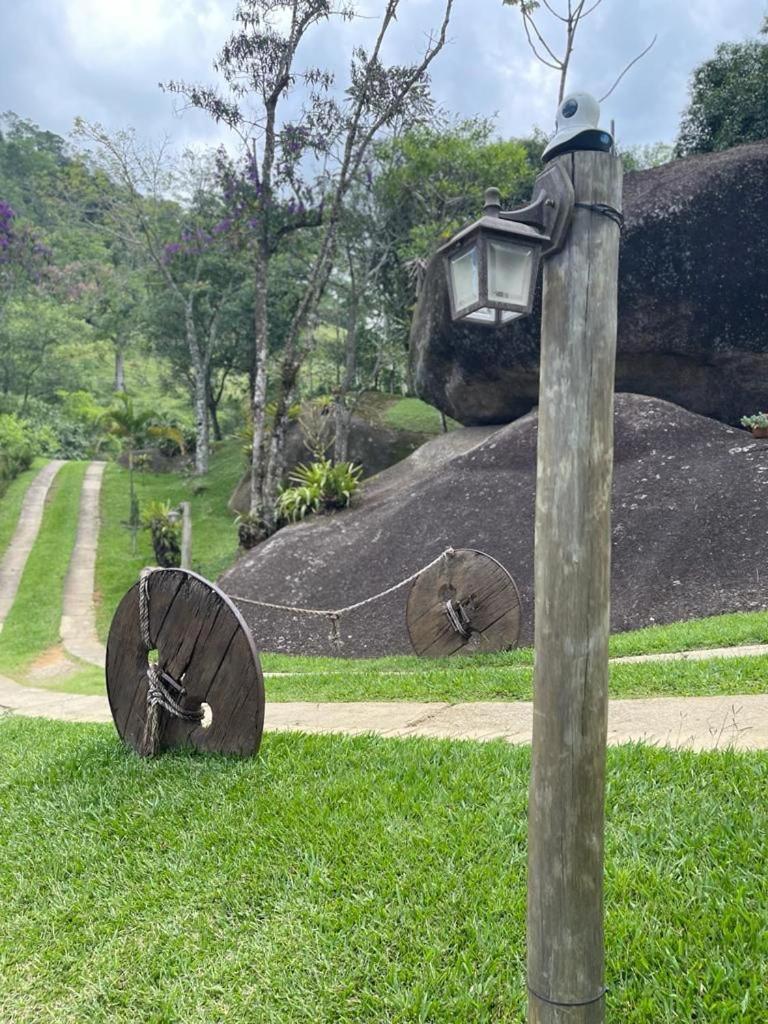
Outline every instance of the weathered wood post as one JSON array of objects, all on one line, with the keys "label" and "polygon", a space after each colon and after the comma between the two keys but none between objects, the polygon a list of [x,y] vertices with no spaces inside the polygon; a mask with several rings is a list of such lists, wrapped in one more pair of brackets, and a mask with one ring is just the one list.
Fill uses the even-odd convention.
[{"label": "weathered wood post", "polygon": [[191,505],[187,500],[180,504],[182,515],[181,559],[181,568],[191,570],[192,532]]},{"label": "weathered wood post", "polygon": [[616,339],[619,230],[617,219],[597,204],[621,210],[622,163],[613,153],[576,151],[557,158],[573,180],[576,206],[564,250],[545,261],[541,345],[535,552],[535,680],[532,767],[529,808],[528,901],[529,1024],[601,1024],[605,1020],[603,906],[604,785],[606,740],[610,579],[610,520],[613,444],[613,395]]}]

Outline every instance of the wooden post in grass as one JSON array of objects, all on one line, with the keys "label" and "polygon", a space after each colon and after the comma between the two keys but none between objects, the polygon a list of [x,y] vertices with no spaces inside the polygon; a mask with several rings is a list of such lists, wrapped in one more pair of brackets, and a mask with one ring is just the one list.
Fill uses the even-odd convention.
[{"label": "wooden post in grass", "polygon": [[613,447],[613,396],[616,340],[619,231],[617,218],[593,203],[621,210],[622,163],[613,153],[577,151],[558,157],[573,180],[576,205],[564,250],[545,261],[541,347],[535,550],[535,680],[532,767],[529,808],[528,903],[528,1019],[531,1024],[601,1024],[604,1020],[603,853],[610,582],[610,517]]},{"label": "wooden post in grass", "polygon": [[182,515],[181,559],[181,568],[187,569],[191,569],[192,533],[191,507],[190,502],[185,501],[180,504]]}]

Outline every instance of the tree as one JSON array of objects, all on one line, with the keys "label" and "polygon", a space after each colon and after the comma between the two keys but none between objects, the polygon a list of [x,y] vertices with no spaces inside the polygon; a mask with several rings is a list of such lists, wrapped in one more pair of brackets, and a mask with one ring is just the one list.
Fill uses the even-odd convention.
[{"label": "tree", "polygon": [[661,142],[639,145],[618,149],[621,157],[625,172],[644,170],[664,165],[675,159],[675,148],[672,144]]},{"label": "tree", "polygon": [[83,341],[89,335],[89,328],[77,315],[72,306],[39,290],[22,298],[18,297],[6,305],[5,314],[0,322],[0,389],[4,394],[17,396],[20,413],[25,413],[31,396],[48,397],[65,384],[60,360],[56,355],[67,345]]},{"label": "tree", "polygon": [[115,265],[105,262],[95,269],[93,287],[89,292],[86,302],[86,319],[93,326],[97,338],[109,341],[114,351],[114,392],[126,391],[125,372],[125,355],[138,330],[138,318],[142,303],[143,281],[141,271],[131,268],[128,263],[119,262]]},{"label": "tree", "polygon": [[[682,156],[725,149],[743,143],[768,138],[768,40],[752,40],[742,43],[723,43],[716,48],[714,57],[703,63],[693,72],[690,89],[690,102],[682,118],[676,149],[678,155]],[[768,18],[761,31],[764,36],[768,33]]]},{"label": "tree", "polygon": [[180,161],[173,161],[164,150],[140,144],[132,130],[109,134],[102,126],[77,119],[76,135],[96,145],[102,170],[116,186],[103,213],[103,227],[120,246],[125,246],[148,266],[167,291],[182,325],[192,371],[196,432],[195,473],[207,473],[209,455],[208,384],[210,362],[217,343],[220,315],[239,283],[226,238],[227,221],[221,199],[214,194],[211,162],[186,152]]},{"label": "tree", "polygon": [[[503,0],[503,4],[518,8],[529,47],[538,61],[558,73],[558,106],[563,100],[577,32],[582,22],[600,6],[603,0],[567,0],[565,7],[561,9],[556,8],[552,0]],[[562,25],[565,38],[560,46],[546,37],[545,31],[540,25],[541,7],[551,18]],[[601,97],[601,101],[611,94],[629,68],[650,50],[656,40],[655,35],[650,44],[626,65],[609,90]]]},{"label": "tree", "polygon": [[[378,134],[399,121],[416,121],[431,109],[427,81],[428,68],[444,45],[454,0],[442,0],[443,16],[439,31],[428,39],[421,58],[415,64],[386,66],[382,58],[383,43],[395,20],[401,0],[385,0],[379,27],[370,51],[358,45],[352,53],[348,85],[339,101],[332,92],[333,74],[322,68],[297,69],[298,50],[313,27],[336,16],[349,20],[356,15],[351,5],[333,6],[331,0],[244,0],[235,14],[236,27],[214,65],[224,78],[226,92],[177,82],[167,86],[232,129],[242,141],[244,157],[239,176],[229,173],[229,193],[240,219],[254,227],[251,251],[254,287],[254,344],[256,369],[252,403],[253,435],[250,514],[263,520],[266,534],[275,527],[274,500],[283,469],[285,430],[299,371],[308,350],[305,331],[317,308],[334,266],[338,228],[346,198]],[[311,226],[320,226],[317,248],[304,289],[284,339],[271,437],[266,445],[269,262],[288,233]],[[286,103],[298,82],[306,90],[296,118],[285,115]]]},{"label": "tree", "polygon": [[34,231],[27,225],[20,223],[15,210],[8,202],[0,198],[0,323],[7,304],[11,299],[41,283],[50,262],[51,256],[50,250],[38,238]]},{"label": "tree", "polygon": [[136,535],[139,525],[139,506],[134,484],[134,452],[141,444],[146,436],[154,414],[151,410],[137,410],[131,397],[125,391],[117,395],[118,402],[105,414],[104,424],[109,433],[120,439],[122,446],[128,457],[129,481],[129,512],[128,525],[131,531],[133,554],[136,549]]}]

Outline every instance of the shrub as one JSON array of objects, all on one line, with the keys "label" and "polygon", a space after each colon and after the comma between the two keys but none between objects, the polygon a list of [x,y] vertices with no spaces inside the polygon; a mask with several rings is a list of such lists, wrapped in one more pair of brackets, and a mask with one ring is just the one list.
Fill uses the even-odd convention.
[{"label": "shrub", "polygon": [[768,413],[760,412],[750,416],[745,416],[740,419],[741,425],[748,429],[768,429]]},{"label": "shrub", "polygon": [[37,399],[30,399],[23,414],[18,414],[27,425],[31,435],[35,440],[36,453],[52,458],[73,459],[77,460],[90,458],[100,450],[100,435],[93,426],[71,417],[66,410],[59,406],[49,405]]},{"label": "shrub", "polygon": [[269,531],[261,517],[255,514],[245,513],[236,517],[235,522],[240,547],[245,550],[249,550],[269,536]]},{"label": "shrub", "polygon": [[36,446],[34,437],[26,424],[13,414],[1,414],[0,419],[0,482],[7,482],[13,479],[21,472],[30,467],[36,452]]},{"label": "shrub", "polygon": [[150,531],[153,548],[157,565],[168,568],[181,566],[181,522],[179,516],[174,516],[174,510],[169,502],[153,501],[148,504],[141,517],[142,526]]},{"label": "shrub", "polygon": [[328,459],[319,459],[309,464],[300,464],[289,476],[289,480],[293,485],[283,489],[278,499],[277,506],[278,515],[284,521],[297,522],[310,513],[322,513],[348,506],[359,484],[362,467],[348,462],[334,464]]}]

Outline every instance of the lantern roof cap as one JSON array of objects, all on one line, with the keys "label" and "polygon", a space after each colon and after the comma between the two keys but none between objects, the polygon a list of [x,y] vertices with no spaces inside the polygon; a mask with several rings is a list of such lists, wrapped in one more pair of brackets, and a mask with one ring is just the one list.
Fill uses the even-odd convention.
[{"label": "lantern roof cap", "polygon": [[440,253],[445,253],[462,245],[471,235],[484,231],[500,236],[504,236],[511,240],[546,245],[550,242],[549,236],[529,225],[495,216],[486,215],[462,229],[436,251]]}]

